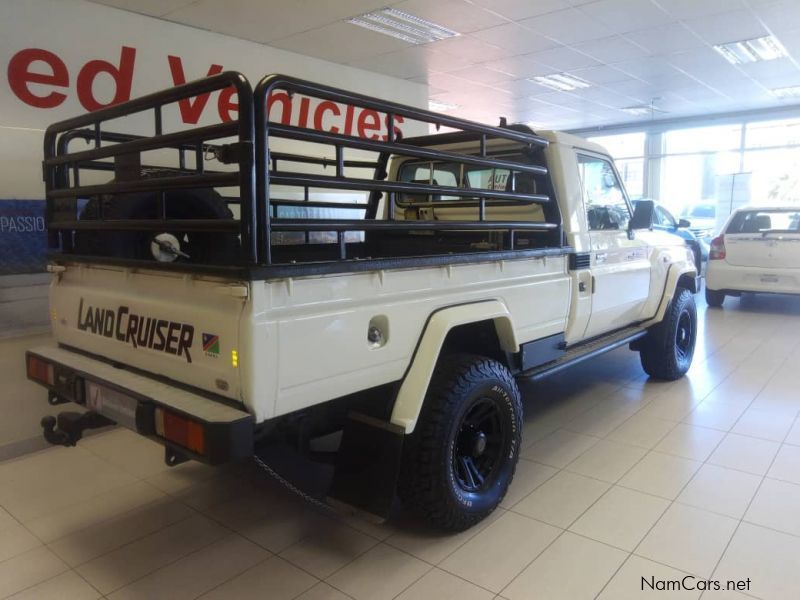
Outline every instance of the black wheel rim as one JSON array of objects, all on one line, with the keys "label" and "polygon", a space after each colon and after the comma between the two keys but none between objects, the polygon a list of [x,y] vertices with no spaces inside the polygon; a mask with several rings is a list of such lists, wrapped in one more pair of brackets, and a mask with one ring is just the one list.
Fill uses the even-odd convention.
[{"label": "black wheel rim", "polygon": [[693,330],[693,325],[691,316],[688,311],[683,311],[680,315],[676,331],[676,337],[675,344],[678,357],[682,360],[687,359],[692,354]]},{"label": "black wheel rim", "polygon": [[456,436],[453,455],[453,470],[456,481],[463,491],[473,493],[488,489],[493,483],[502,464],[508,437],[507,427],[501,410],[497,403],[489,398],[483,397],[478,399],[467,411],[461,421]]}]

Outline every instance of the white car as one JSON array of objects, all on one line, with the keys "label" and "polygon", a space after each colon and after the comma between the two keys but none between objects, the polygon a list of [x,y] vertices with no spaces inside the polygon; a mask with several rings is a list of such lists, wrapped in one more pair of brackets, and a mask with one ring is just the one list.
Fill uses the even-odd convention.
[{"label": "white car", "polygon": [[739,295],[744,292],[800,294],[800,206],[785,207],[744,207],[733,212],[723,227],[721,234],[712,240],[710,250],[706,284],[706,299],[709,306],[720,307],[726,295]]}]

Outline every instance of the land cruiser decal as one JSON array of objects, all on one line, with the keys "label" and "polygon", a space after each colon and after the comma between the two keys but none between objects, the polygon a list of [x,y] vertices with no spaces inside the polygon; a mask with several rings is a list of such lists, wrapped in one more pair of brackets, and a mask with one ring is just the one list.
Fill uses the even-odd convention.
[{"label": "land cruiser decal", "polygon": [[126,306],[119,306],[116,310],[88,305],[84,308],[84,301],[81,297],[79,304],[77,325],[79,330],[86,331],[109,338],[115,338],[120,341],[131,344],[134,348],[143,347],[179,356],[184,356],[188,363],[193,362],[190,353],[194,335],[194,327],[188,324],[135,314]]}]

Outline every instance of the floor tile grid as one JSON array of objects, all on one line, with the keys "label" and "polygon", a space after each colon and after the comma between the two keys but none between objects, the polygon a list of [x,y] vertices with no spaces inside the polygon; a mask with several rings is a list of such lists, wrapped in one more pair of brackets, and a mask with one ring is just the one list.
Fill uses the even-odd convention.
[{"label": "floor tile grid", "polygon": [[[189,553],[178,557],[174,560],[162,565],[157,569],[146,574],[141,577],[130,582],[126,585],[133,583],[139,579],[146,577],[158,571],[167,567],[172,564],[197,552],[201,551],[209,545],[214,543],[213,541],[208,544]],[[88,585],[97,591],[99,597],[106,598],[107,596],[101,594],[101,592],[87,579],[76,569],[85,563],[100,557],[95,557],[68,569],[70,571],[79,577]],[[109,522],[141,509],[153,503],[154,502],[150,502],[137,507],[108,519],[99,522],[98,524]],[[139,536],[134,538],[110,551],[113,552],[125,547],[153,534],[158,532],[147,532]],[[60,573],[54,577],[38,582],[28,587],[16,591],[8,597],[18,594],[56,577],[63,575]],[[39,538],[43,546],[50,548],[55,542],[59,541],[58,539],[47,543]],[[187,515],[187,516],[172,523],[173,525],[179,522],[187,520],[191,518],[191,514]],[[192,507],[187,506],[187,508],[204,517],[209,518]],[[37,535],[28,529],[33,536]],[[57,557],[59,555],[54,552]],[[165,525],[162,529],[167,526]],[[118,590],[113,590],[112,592]]]},{"label": "floor tile grid", "polygon": [[[613,485],[592,503],[565,528],[563,529],[561,534],[557,537],[545,548],[535,557],[525,567],[508,585],[509,585],[526,569],[542,554],[554,543],[577,521],[597,503],[602,498],[612,490],[614,486]],[[594,539],[588,536],[583,535],[576,532],[570,532],[570,533],[584,537],[593,541],[598,542],[611,547],[628,552],[628,551],[622,548],[619,548],[610,544],[606,542]],[[619,425],[622,426],[626,422],[635,416],[644,406],[650,402],[654,401],[658,396],[654,396],[654,398],[644,404],[634,413]],[[732,368],[728,373],[734,372],[737,366],[745,361],[751,355],[747,355],[743,357],[738,361],[737,365]],[[669,435],[669,434],[674,428],[679,426],[681,424],[677,421],[674,426],[661,437],[656,444],[656,445],[665,437]],[[649,453],[649,452],[641,456],[643,457],[627,470],[626,473],[634,469],[638,463],[646,457]],[[699,467],[692,476],[686,483],[681,490],[681,491],[686,488],[700,469]],[[657,524],[658,520],[656,520],[648,531],[643,537],[642,540],[644,540],[647,536],[647,535],[652,529]],[[666,512],[673,503],[677,502],[677,500],[671,500],[669,505],[666,507],[662,513],[662,516]],[[656,496],[652,494],[648,494],[648,493],[641,490],[633,490],[641,493],[646,494],[658,498],[663,498],[659,496]],[[754,352],[755,354],[758,350],[758,346],[752,349],[751,356]],[[592,478],[591,476],[582,473],[581,476]],[[629,553],[629,556],[633,555],[637,552],[635,550]],[[614,485],[618,485],[620,487],[627,487],[616,482]],[[591,447],[585,451],[581,455],[591,451]],[[616,481],[620,481],[626,475],[624,474]],[[710,394],[713,390],[713,388],[708,391],[706,395]],[[670,565],[663,565],[671,568],[675,568],[674,566]],[[600,595],[605,587],[598,592],[598,596]],[[713,454],[713,450],[709,453],[707,458]],[[706,464],[706,460],[697,462],[702,462],[702,464]],[[767,382],[765,382],[762,388],[767,386]],[[563,469],[569,471],[569,467],[568,466]],[[647,558],[647,560],[653,560],[652,558],[644,557],[642,558]],[[512,506],[509,510],[515,512]],[[680,490],[676,496],[676,498],[680,495]],[[525,517],[527,515],[521,515],[521,513],[515,513]],[[717,385],[725,380],[723,378]],[[721,438],[719,443],[717,445],[722,442],[721,441],[725,438]],[[621,569],[624,564],[624,561],[620,568]],[[765,341],[761,343],[767,343],[765,339]],[[611,396],[609,394],[604,397]],[[609,580],[613,579],[613,575]],[[730,338],[732,339],[728,341],[730,341],[735,338]],[[620,441],[615,443],[621,443]],[[533,518],[532,516],[527,518]],[[625,488],[628,489],[633,489],[631,488]],[[712,511],[706,511],[709,512],[714,512]],[[655,562],[660,562],[658,561],[652,561]],[[597,481],[602,481],[601,479]],[[701,510],[706,510],[705,508]],[[501,594],[503,593],[501,590]],[[777,373],[777,368],[776,371]],[[589,410],[591,409],[586,409]]]},{"label": "floor tile grid", "polygon": [[[730,536],[723,552],[721,553],[716,565],[715,564],[714,572],[712,572],[712,578],[714,577],[713,573],[716,572],[717,569],[724,556],[731,541],[734,537],[736,533],[736,532],[744,519],[743,518],[738,520],[736,527]],[[614,575],[610,578],[606,584],[598,593],[596,597],[599,597],[603,592],[607,586],[610,581],[613,580],[617,573],[624,567],[625,563],[629,560],[631,556],[635,556],[633,555],[639,556],[636,552],[636,547],[629,555],[628,559],[625,560]],[[789,352],[791,353],[788,353],[783,362],[774,371],[770,378],[765,382],[761,388],[762,391],[767,386],[769,382],[775,375],[782,366],[787,363],[787,362],[790,358],[793,352]],[[748,503],[748,508],[756,496],[758,492],[758,491],[763,483],[763,481],[766,477],[766,473],[770,471],[767,469],[764,476],[762,476],[761,481],[758,486]],[[656,520],[645,535],[644,535],[642,539],[637,547],[638,548],[641,544],[647,537],[648,535],[658,523],[658,520]],[[681,491],[682,492],[691,482],[700,470],[702,467],[698,468],[689,480],[683,487]],[[680,495],[680,491],[677,496],[676,494],[676,499],[671,501],[669,506],[665,509],[664,513],[666,513],[673,504],[681,504],[677,499]],[[702,460],[702,465],[709,464],[707,461],[712,455],[713,453],[713,450],[703,462]],[[659,563],[660,562],[649,557],[646,557],[642,556],[642,558],[646,558],[648,560]],[[799,347],[800,347],[800,341],[798,341],[795,345],[793,349],[793,350]],[[674,569],[676,567],[672,565],[661,563],[659,564],[665,564],[663,565]],[[720,514],[703,508],[705,509],[700,509],[707,512],[711,512],[714,514]],[[752,404],[758,396],[758,394],[756,394],[750,404]],[[773,456],[773,459],[770,465],[771,466],[777,456],[777,452],[774,458]],[[755,598],[759,598],[756,596],[752,596],[754,595],[746,594],[751,597]],[[788,437],[789,434],[788,431],[784,440]],[[796,415],[795,417],[795,421],[796,423],[798,418]],[[754,354],[757,350],[757,348],[753,350]],[[745,357],[739,364],[745,360],[747,359]],[[642,493],[647,493],[645,492],[641,492],[641,490],[636,490]],[[767,343],[766,339],[762,344]],[[735,422],[734,424],[731,428],[731,429],[735,426]],[[719,443],[722,443],[722,438]],[[745,515],[747,511],[748,510],[745,510]],[[727,515],[720,515],[723,516],[729,516]],[[632,470],[635,467],[631,467]],[[764,526],[762,525],[758,525],[762,527]],[[724,467],[727,468],[731,468],[729,467]],[[787,533],[785,532],[780,532],[783,533]],[[622,486],[620,487],[624,487],[626,486]],[[643,456],[642,461],[644,458]],[[709,394],[711,393],[710,391]],[[717,446],[719,445],[718,443]],[[587,511],[589,510],[588,508]],[[663,512],[662,515],[663,517]],[[703,597],[702,595],[701,598]]]},{"label": "floor tile grid", "polygon": [[[743,516],[737,524],[722,553],[719,558],[712,574],[712,579],[729,548],[731,542],[736,535],[743,521],[748,522]],[[761,479],[753,495],[747,505],[747,509],[745,511],[745,515],[752,504],[767,477],[767,474],[777,458],[778,453],[776,453],[767,469]],[[793,533],[781,530],[774,530],[784,534],[792,535],[796,537],[800,537]],[[759,523],[757,526],[767,529],[774,529]],[[798,416],[796,415],[793,422],[793,425],[798,422]],[[781,444],[782,446],[789,434],[788,431]],[[704,592],[701,598],[710,596],[711,595]]]},{"label": "floor tile grid", "polygon": [[[188,504],[181,501],[177,494],[172,494],[168,492],[163,492],[167,495],[186,506],[191,512],[186,516],[175,521],[169,524],[173,525],[191,518],[193,514],[198,515],[216,522],[221,527],[235,535],[241,535],[228,527],[203,511],[199,510]],[[126,587],[142,579],[167,568],[177,562],[198,553],[202,551],[215,542],[212,541],[188,553],[177,556],[172,560],[164,563],[154,570],[146,573],[140,577],[128,582],[122,587]],[[92,524],[92,526],[101,525],[106,522],[110,522],[142,509],[157,502],[157,501],[145,503],[106,519]],[[156,531],[148,531],[139,536],[134,537],[123,544],[115,547],[105,554],[117,551],[158,532]],[[94,589],[96,589],[77,569],[83,564],[90,562],[100,557],[94,557],[82,563],[77,564],[68,569],[79,577]],[[52,544],[59,541],[60,538],[49,542],[46,542],[37,536],[43,546],[50,548]],[[17,594],[49,580],[49,579],[36,583],[26,588],[15,591],[12,595]],[[270,554],[262,563],[272,557],[272,553],[265,549]],[[140,481],[145,480],[135,475],[131,475]],[[99,589],[97,592],[99,597],[106,597],[101,595]],[[37,535],[26,527],[31,534],[35,536]],[[107,460],[104,456],[98,455],[103,460]],[[109,594],[113,593],[118,590],[112,590]],[[165,525],[159,531],[169,526]],[[78,530],[70,534],[80,532]],[[25,524],[20,523],[24,528]],[[61,576],[60,572],[56,577]],[[108,432],[113,435],[114,432]],[[235,577],[236,575],[231,576],[231,578]],[[15,521],[19,522],[16,518]]]}]

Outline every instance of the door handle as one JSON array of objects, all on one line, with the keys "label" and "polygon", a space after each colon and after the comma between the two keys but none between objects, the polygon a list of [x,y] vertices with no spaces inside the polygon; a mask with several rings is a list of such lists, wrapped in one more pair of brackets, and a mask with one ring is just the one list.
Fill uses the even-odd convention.
[{"label": "door handle", "polygon": [[592,276],[591,279],[591,293],[594,294],[596,289],[596,281],[594,276]]}]

